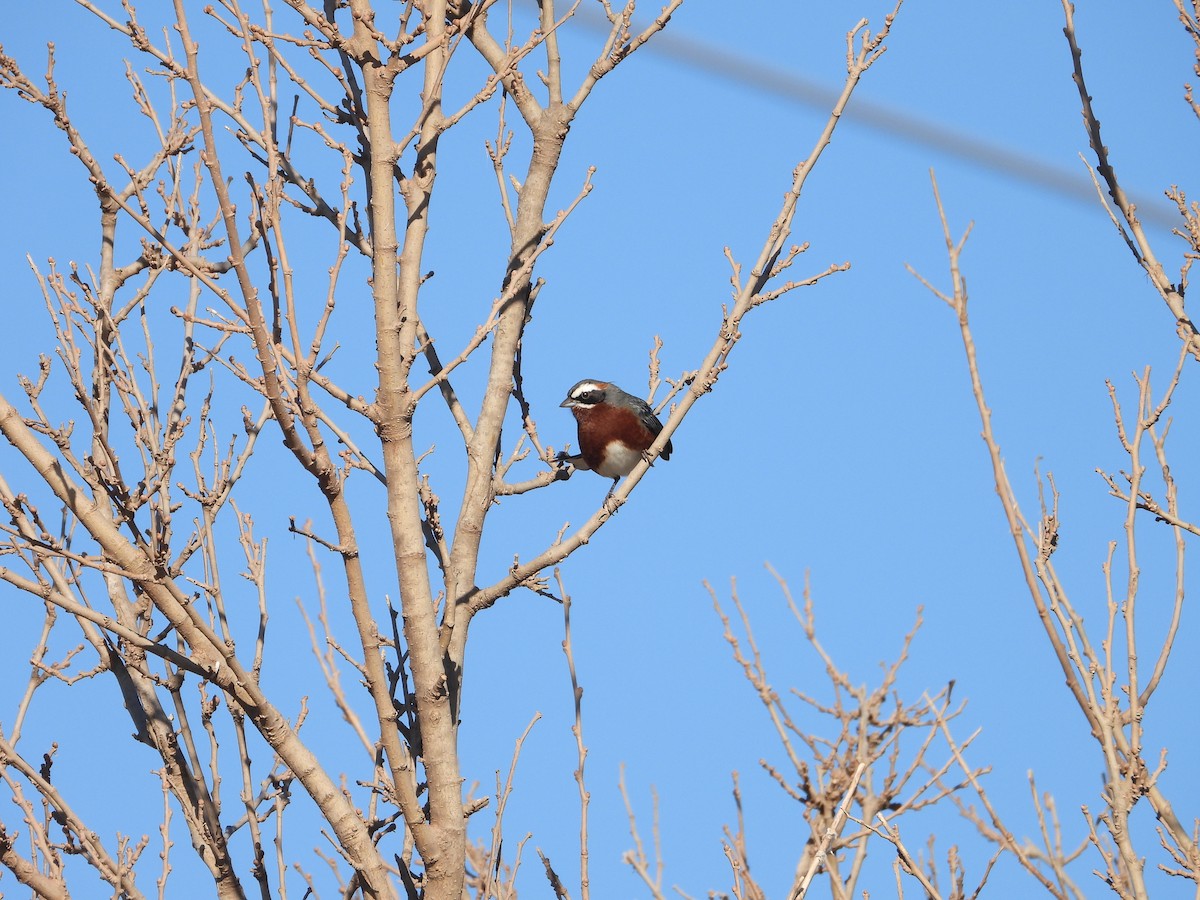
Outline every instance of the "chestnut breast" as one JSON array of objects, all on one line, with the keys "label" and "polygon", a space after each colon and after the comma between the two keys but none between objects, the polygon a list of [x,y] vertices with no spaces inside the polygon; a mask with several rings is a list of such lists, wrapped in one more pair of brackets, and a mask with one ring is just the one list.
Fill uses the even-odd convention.
[{"label": "chestnut breast", "polygon": [[575,407],[572,411],[578,423],[578,438],[580,452],[590,469],[605,477],[616,478],[626,476],[640,460],[642,452],[649,448],[657,436],[641,422],[640,417],[629,410],[604,404],[587,408]]}]

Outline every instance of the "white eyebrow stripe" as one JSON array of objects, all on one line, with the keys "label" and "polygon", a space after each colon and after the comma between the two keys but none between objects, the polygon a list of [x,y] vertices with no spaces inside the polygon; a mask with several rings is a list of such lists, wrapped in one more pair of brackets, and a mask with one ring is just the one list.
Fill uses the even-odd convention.
[{"label": "white eyebrow stripe", "polygon": [[586,393],[593,391],[597,391],[601,389],[597,383],[591,382],[584,382],[576,386],[575,390],[571,394],[571,399],[576,399]]}]

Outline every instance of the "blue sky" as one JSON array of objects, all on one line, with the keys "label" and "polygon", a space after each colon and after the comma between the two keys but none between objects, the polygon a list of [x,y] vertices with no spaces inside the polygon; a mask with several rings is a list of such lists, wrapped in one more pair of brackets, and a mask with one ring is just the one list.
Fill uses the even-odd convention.
[{"label": "blue sky", "polygon": [[[909,703],[955,679],[955,698],[969,698],[959,737],[982,727],[969,759],[992,768],[987,787],[1015,834],[1034,834],[1026,772],[1057,798],[1070,846],[1084,835],[1079,805],[1099,806],[1100,757],[1064,687],[1023,585],[995,494],[953,314],[905,271],[905,263],[946,288],[945,253],[928,178],[934,167],[954,232],[976,223],[964,258],[982,374],[1010,476],[1028,515],[1036,512],[1035,464],[1053,472],[1062,495],[1059,568],[1090,623],[1102,622],[1105,544],[1120,539],[1123,510],[1094,471],[1123,468],[1104,379],[1130,404],[1137,397],[1130,373],[1151,365],[1161,387],[1179,350],[1170,317],[1100,207],[855,117],[856,101],[1020,155],[1086,184],[1086,141],[1057,3],[968,4],[910,0],[897,17],[888,52],[867,75],[801,200],[793,237],[812,243],[798,274],[850,260],[851,270],[753,312],[728,370],[674,436],[675,455],[650,473],[615,519],[565,565],[588,744],[593,896],[646,896],[619,856],[630,844],[616,781],[622,765],[646,835],[652,785],[660,798],[665,882],[698,897],[730,885],[719,828],[734,819],[729,773],[741,773],[753,870],[771,896],[783,896],[808,828],[757,761],[785,763],[762,709],[730,657],[702,580],[724,599],[736,577],[775,686],[829,699],[828,681],[763,564],[770,563],[798,591],[809,576],[821,641],[856,684],[875,684],[922,605],[925,622],[897,688]],[[567,206],[592,165],[595,187],[538,266],[545,282],[525,346],[525,383],[545,442],[574,442],[574,421],[556,405],[574,381],[595,376],[644,393],[647,351],[660,334],[664,375],[694,368],[712,343],[729,290],[725,245],[748,267],[827,114],[781,90],[646,48],[601,83],[572,128],[551,208]],[[558,605],[518,592],[475,620],[468,660],[463,739],[464,771],[488,793],[531,716],[543,714],[526,743],[506,821],[509,847],[530,831],[520,890],[545,891],[533,846],[547,852],[569,884],[578,844],[571,709]],[[1169,214],[1161,190],[1193,174],[1195,123],[1181,95],[1194,59],[1171,4],[1081,4],[1075,14],[1087,73],[1114,162],[1128,190]],[[54,344],[26,258],[95,261],[94,197],[46,116],[6,93],[2,177],[11,212],[0,224],[10,317],[0,342],[7,396]],[[498,287],[507,239],[483,142],[496,130],[493,109],[480,109],[442,142],[444,205],[434,210],[425,304],[430,330],[448,348],[468,338]],[[833,90],[842,82],[846,31],[863,15],[877,27],[890,5],[882,2],[785,4],[739,14],[715,0],[690,0],[668,27],[673,36]],[[292,598],[314,596],[302,543],[282,533],[287,518],[319,514],[311,484],[278,481],[279,442],[266,440],[247,502],[271,542],[273,621],[265,676],[295,712],[301,682],[313,700],[312,742],[359,765],[351,735],[321,696]],[[142,128],[125,97],[120,41],[71,3],[14,8],[2,43],[32,74],[44,71],[44,41],[54,39],[74,115],[104,161]],[[116,697],[109,683],[45,687],[22,742],[29,753],[61,740],[59,775],[110,828],[153,830],[134,810],[156,810],[152,755],[128,741],[124,722],[79,748],[61,727]],[[584,474],[542,493],[502,501],[485,542],[483,569],[493,577],[547,545],[564,522],[582,523],[605,495],[607,482]],[[1193,819],[1200,759],[1192,710],[1198,669],[1195,632],[1185,617],[1183,639],[1147,721],[1147,747],[1171,747],[1164,788],[1185,820]],[[0,724],[10,720],[40,613],[26,597],[2,594],[14,627],[0,635]],[[1144,641],[1152,648],[1169,595],[1168,534],[1142,526]],[[352,265],[341,287],[342,378],[371,383],[353,354],[370,351],[361,272]],[[1193,371],[1177,393],[1171,451],[1186,514],[1198,450]],[[428,469],[452,511],[461,457],[444,411],[430,404],[417,425],[435,450]],[[983,865],[973,828],[949,814],[902,822],[910,849],[935,830],[941,860],[952,842],[964,847],[970,885]],[[560,34],[570,84],[594,56],[599,36],[582,24]],[[365,536],[379,598],[391,591],[383,517]],[[119,813],[87,777],[97,763],[140,796]],[[1151,237],[1173,278],[1184,244],[1147,215]],[[877,845],[868,891],[891,895],[888,847]],[[997,895],[1033,889],[1008,861],[991,876]],[[365,513],[382,510],[378,487],[364,477],[353,487]],[[480,391],[476,364],[455,383],[471,409]],[[24,470],[0,447],[0,470],[19,490]],[[325,256],[306,261],[322,298]],[[336,595],[337,567],[326,558],[323,577]],[[1075,874],[1087,891],[1101,892],[1084,867]],[[317,868],[302,840],[290,850]]]}]

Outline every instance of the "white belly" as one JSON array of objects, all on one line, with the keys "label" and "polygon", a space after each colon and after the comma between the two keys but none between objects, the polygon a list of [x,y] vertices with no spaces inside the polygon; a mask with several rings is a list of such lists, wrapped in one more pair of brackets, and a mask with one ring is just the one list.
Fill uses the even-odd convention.
[{"label": "white belly", "polygon": [[628,475],[642,458],[641,452],[628,447],[619,441],[613,441],[608,444],[606,448],[604,463],[595,470],[600,474],[605,477],[614,479]]}]

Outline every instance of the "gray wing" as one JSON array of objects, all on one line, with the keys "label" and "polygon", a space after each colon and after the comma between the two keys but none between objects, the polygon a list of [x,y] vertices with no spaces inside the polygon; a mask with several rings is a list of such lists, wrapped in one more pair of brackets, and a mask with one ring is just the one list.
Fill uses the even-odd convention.
[{"label": "gray wing", "polygon": [[[642,398],[627,394],[626,396],[637,412],[641,420],[655,437],[661,433],[663,426],[650,405]],[[669,460],[673,447],[669,440],[660,455],[663,460]]]}]

